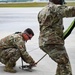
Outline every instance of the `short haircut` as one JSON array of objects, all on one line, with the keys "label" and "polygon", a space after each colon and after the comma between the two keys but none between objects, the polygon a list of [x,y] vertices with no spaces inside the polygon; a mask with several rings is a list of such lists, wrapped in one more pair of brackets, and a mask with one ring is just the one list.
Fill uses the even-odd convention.
[{"label": "short haircut", "polygon": [[32,34],[33,37],[34,35],[34,33],[32,29],[28,28],[23,32],[25,33]]},{"label": "short haircut", "polygon": [[60,4],[63,5],[64,4],[64,0],[49,0],[49,2],[52,2],[56,4]]}]

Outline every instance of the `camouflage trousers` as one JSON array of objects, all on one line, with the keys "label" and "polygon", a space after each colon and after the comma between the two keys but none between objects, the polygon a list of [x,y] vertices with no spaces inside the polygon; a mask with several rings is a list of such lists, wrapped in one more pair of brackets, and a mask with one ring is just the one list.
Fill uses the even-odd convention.
[{"label": "camouflage trousers", "polygon": [[15,64],[16,62],[20,57],[20,53],[18,49],[12,48],[7,49],[2,50],[1,54],[0,52],[0,62],[6,65],[7,64],[9,64],[11,66]]},{"label": "camouflage trousers", "polygon": [[43,45],[45,46],[40,46],[41,49],[49,55],[49,57],[57,63],[57,66],[56,75],[72,75],[72,71],[70,63],[69,58],[68,56],[65,48],[64,45]]}]

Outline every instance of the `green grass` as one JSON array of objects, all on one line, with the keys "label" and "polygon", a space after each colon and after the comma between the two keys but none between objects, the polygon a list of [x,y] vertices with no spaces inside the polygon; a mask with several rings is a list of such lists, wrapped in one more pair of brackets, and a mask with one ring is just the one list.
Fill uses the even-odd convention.
[{"label": "green grass", "polygon": [[46,5],[48,3],[38,3],[35,2],[31,3],[12,3],[0,4],[0,7],[41,7]]},{"label": "green grass", "polygon": [[71,6],[75,6],[75,2],[70,2],[65,5]]},{"label": "green grass", "polygon": [[[46,2],[42,2],[38,3],[40,2],[27,3],[17,3],[13,2],[15,3],[8,3],[0,4],[0,7],[42,7],[46,5],[47,3]],[[73,6],[75,6],[75,2],[69,2],[71,3],[67,3],[66,5]]]}]

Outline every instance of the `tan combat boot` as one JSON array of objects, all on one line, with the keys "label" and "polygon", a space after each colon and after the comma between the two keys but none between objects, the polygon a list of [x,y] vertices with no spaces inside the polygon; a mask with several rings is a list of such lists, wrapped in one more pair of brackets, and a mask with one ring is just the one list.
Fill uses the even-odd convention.
[{"label": "tan combat boot", "polygon": [[16,73],[16,69],[15,71],[11,65],[10,67],[7,63],[4,69],[5,72]]}]

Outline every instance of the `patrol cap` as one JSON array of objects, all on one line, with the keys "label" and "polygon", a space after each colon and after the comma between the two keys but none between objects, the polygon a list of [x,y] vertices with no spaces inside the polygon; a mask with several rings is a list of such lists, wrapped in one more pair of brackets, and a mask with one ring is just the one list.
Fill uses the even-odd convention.
[{"label": "patrol cap", "polygon": [[30,34],[28,35],[32,34],[33,37],[34,35],[34,33],[32,29],[28,28],[22,33]]},{"label": "patrol cap", "polygon": [[63,5],[64,4],[64,0],[50,0],[48,1],[52,2],[56,4],[60,4]]}]

